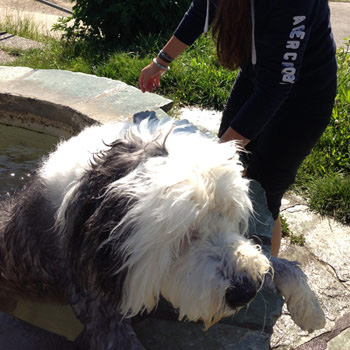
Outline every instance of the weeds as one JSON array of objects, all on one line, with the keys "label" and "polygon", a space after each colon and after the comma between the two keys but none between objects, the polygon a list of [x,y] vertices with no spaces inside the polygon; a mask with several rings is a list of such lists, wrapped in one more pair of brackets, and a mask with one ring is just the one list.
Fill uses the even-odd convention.
[{"label": "weeds", "polygon": [[40,33],[38,26],[29,18],[19,18],[11,16],[6,16],[5,20],[1,21],[0,26],[0,31],[6,32],[29,39],[41,42],[46,41],[46,36]]},{"label": "weeds", "polygon": [[306,197],[310,198],[310,207],[324,215],[330,215],[345,224],[350,224],[350,197],[349,193],[350,173],[350,70],[350,37],[346,45],[338,50],[337,54],[338,64],[338,90],[331,120],[329,125],[319,141],[304,162],[298,172],[296,182],[293,189]]},{"label": "weeds", "polygon": [[291,230],[286,220],[283,216],[284,215],[279,215],[281,226],[282,237],[287,238],[289,238],[290,242],[296,245],[300,246],[304,246],[305,242],[305,237],[303,234],[299,235],[295,235]]}]

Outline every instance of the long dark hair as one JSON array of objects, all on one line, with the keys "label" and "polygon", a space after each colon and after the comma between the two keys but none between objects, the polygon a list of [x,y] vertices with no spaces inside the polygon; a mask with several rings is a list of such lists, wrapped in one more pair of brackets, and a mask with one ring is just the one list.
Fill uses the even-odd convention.
[{"label": "long dark hair", "polygon": [[237,68],[249,59],[251,54],[251,35],[252,31],[251,26],[251,15],[250,0],[220,0],[216,16],[213,23],[212,34],[216,45],[218,58],[221,65],[225,67],[233,70]]}]

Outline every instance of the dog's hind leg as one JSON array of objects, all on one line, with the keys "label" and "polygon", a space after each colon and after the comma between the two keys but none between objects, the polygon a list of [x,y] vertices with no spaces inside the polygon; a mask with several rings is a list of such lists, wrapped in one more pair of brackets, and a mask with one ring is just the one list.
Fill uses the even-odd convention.
[{"label": "dog's hind leg", "polygon": [[100,298],[98,299],[92,300],[86,297],[76,296],[75,300],[70,304],[80,320],[85,326],[83,331],[74,342],[79,350],[145,350],[139,341],[133,329],[130,319],[124,318],[113,310],[113,308],[107,304],[103,303]]},{"label": "dog's hind leg", "polygon": [[311,289],[307,282],[307,277],[300,268],[298,263],[279,258],[271,257],[270,260],[274,270],[274,276],[273,280],[277,288],[285,299],[290,314],[295,323],[302,329],[310,332],[325,327],[325,316],[319,304],[317,297]]}]

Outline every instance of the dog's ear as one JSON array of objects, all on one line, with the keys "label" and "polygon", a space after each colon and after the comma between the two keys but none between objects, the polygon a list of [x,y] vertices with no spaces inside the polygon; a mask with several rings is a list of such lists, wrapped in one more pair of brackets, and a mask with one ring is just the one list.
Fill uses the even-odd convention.
[{"label": "dog's ear", "polygon": [[119,248],[127,238],[132,228],[123,229],[120,232],[116,229],[125,215],[135,203],[137,199],[127,193],[114,191],[112,195],[107,195],[111,185],[132,172],[141,164],[151,157],[165,155],[166,151],[160,145],[145,145],[142,140],[130,134],[128,140],[117,140],[110,145],[110,149],[94,156],[91,164],[91,168],[87,170],[80,180],[79,184],[68,193],[60,210],[58,221],[61,232],[60,236],[66,252],[67,266],[71,267],[72,278],[74,282],[83,292],[95,295],[102,293],[114,300],[120,300],[124,280],[127,273],[127,269],[120,270],[127,258]]},{"label": "dog's ear", "polygon": [[[123,263],[123,257],[114,246],[108,243],[112,228],[118,225],[118,221],[123,214],[128,201],[121,198],[116,203],[105,203],[91,196],[90,187],[85,182],[80,184],[71,198],[65,213],[65,223],[64,230],[61,234],[62,243],[66,254],[67,270],[72,274],[71,278],[76,287],[83,293],[92,297],[98,297],[101,293],[112,300],[120,300],[122,291],[123,282],[125,278],[126,271],[115,274]],[[121,244],[124,237],[120,237]]]}]

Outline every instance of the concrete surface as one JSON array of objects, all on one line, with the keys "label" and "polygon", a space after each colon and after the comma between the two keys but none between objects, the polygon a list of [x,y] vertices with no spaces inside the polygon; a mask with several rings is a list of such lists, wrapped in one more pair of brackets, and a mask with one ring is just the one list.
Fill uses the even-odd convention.
[{"label": "concrete surface", "polygon": [[350,38],[350,2],[329,2],[331,13],[331,21],[332,29],[335,41],[338,47],[343,46],[346,41],[343,40],[348,38],[347,42],[349,42]]}]

